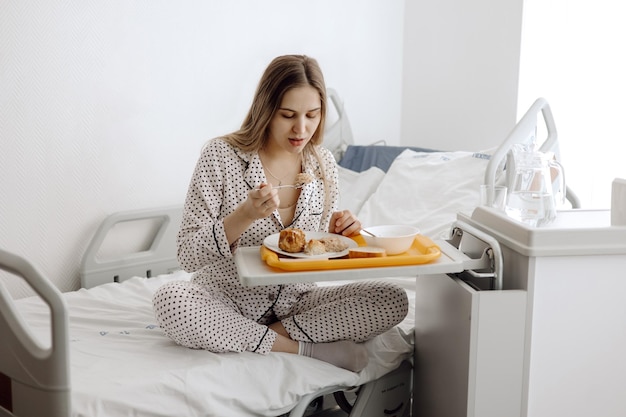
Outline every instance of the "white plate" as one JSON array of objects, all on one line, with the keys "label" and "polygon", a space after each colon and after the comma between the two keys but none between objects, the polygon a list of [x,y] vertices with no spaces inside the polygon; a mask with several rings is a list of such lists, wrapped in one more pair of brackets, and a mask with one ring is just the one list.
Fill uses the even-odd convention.
[{"label": "white plate", "polygon": [[303,252],[293,253],[287,252],[282,250],[278,247],[278,243],[280,234],[278,233],[266,237],[263,243],[267,248],[279,254],[292,257],[301,258],[309,258],[313,259],[318,258],[335,258],[344,256],[348,254],[350,248],[357,247],[358,245],[354,240],[341,235],[323,232],[305,232],[306,240],[307,242],[312,239],[316,239],[318,240],[322,238],[332,236],[337,238],[349,246],[346,250],[339,252],[328,252],[318,255],[309,255]]}]

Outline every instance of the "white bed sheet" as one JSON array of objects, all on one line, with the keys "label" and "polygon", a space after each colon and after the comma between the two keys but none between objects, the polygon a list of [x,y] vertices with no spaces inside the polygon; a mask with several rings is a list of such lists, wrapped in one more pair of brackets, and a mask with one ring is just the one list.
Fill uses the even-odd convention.
[{"label": "white bed sheet", "polygon": [[[314,359],[289,354],[271,353],[265,356],[252,353],[217,354],[178,346],[164,335],[156,323],[151,302],[153,292],[167,280],[190,279],[190,274],[177,272],[152,278],[135,277],[120,284],[108,284],[64,294],[69,310],[70,334],[70,357],[73,417],[131,416],[135,417],[176,416],[275,416],[288,412],[302,396],[331,385],[356,386],[377,378],[393,370],[404,360],[412,357],[414,317],[413,300],[415,278],[389,278],[406,288],[412,307],[407,317],[399,326],[367,342],[370,364],[360,373],[353,373]],[[36,296],[16,301],[19,310],[41,343],[50,344],[48,308]]]}]

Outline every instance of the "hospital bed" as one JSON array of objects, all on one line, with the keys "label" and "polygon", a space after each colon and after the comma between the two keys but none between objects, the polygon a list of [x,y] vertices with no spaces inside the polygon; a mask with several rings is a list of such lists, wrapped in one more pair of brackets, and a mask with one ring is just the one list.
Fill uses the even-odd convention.
[{"label": "hospital bed", "polygon": [[[0,249],[0,268],[26,279],[38,295],[13,301],[0,283],[0,416],[40,417],[165,416],[300,416],[312,414],[331,393],[351,416],[389,415],[407,416],[410,405],[414,318],[414,277],[386,278],[404,287],[411,302],[410,311],[405,320],[393,329],[366,342],[370,361],[363,371],[355,373],[306,357],[274,352],[265,356],[247,352],[239,354],[218,354],[178,346],[164,335],[156,323],[151,302],[153,292],[166,281],[190,279],[191,274],[179,270],[175,257],[175,236],[181,216],[181,206],[113,213],[102,222],[82,259],[81,270],[82,290],[61,294],[37,267],[27,260]],[[328,129],[328,143],[340,164],[340,193],[343,206],[358,215],[363,224],[405,223],[418,225],[424,235],[435,238],[447,236],[458,212],[471,212],[478,203],[478,186],[484,181],[491,154],[502,150],[436,152],[428,149],[394,147],[382,145],[358,146],[353,144],[347,119],[340,101],[334,92],[330,96],[338,110],[338,119]],[[150,241],[143,250],[111,259],[100,259],[100,251],[109,234],[136,222],[150,225]],[[343,282],[327,282],[319,285],[337,285]]]}]

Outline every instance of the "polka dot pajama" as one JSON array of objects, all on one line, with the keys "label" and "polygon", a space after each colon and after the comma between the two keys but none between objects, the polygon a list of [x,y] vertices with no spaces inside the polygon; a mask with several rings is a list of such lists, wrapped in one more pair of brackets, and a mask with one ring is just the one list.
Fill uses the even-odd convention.
[{"label": "polka dot pajama", "polygon": [[320,169],[317,159],[310,156],[303,159],[303,171],[318,179],[302,187],[292,224],[283,225],[277,210],[266,218],[257,220],[234,244],[229,245],[222,220],[247,198],[248,191],[267,181],[258,154],[237,149],[218,138],[208,142],[204,148],[193,173],[183,212],[183,218],[177,239],[179,263],[184,270],[195,272],[190,282],[170,282],[158,289],[153,299],[157,319],[164,332],[177,343],[192,348],[220,352],[235,352],[250,351],[265,354],[270,351],[277,335],[268,325],[280,320],[292,339],[316,343],[342,340],[365,341],[389,329],[404,319],[408,310],[408,300],[404,289],[383,281],[368,281],[337,286],[319,287],[311,283],[245,287],[240,284],[233,256],[238,246],[256,246],[262,244],[264,238],[287,227],[296,227],[309,231],[327,231],[331,215],[337,209],[338,191],[338,173],[332,153],[323,148],[319,149],[324,170]]},{"label": "polka dot pajama", "polygon": [[[191,282],[173,282],[161,287],[155,295],[155,303],[160,323],[166,334],[178,343],[191,348],[204,349],[215,352],[252,351],[265,354],[270,351],[276,335],[267,325],[279,319],[293,340],[312,342],[327,342],[341,340],[365,341],[385,331],[401,321],[407,315],[408,299],[403,289],[383,281],[366,281],[339,286],[317,287],[302,293],[287,285],[277,288],[276,299],[252,295],[236,301],[220,289],[210,286],[195,284]],[[258,310],[247,309],[247,313],[255,316],[244,315],[238,304],[250,304],[255,297]],[[272,304],[264,303],[263,297]]]}]

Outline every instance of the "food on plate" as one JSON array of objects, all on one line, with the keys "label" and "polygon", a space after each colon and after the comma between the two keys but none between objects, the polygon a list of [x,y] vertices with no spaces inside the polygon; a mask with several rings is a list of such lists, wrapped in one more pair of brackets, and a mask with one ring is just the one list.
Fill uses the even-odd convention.
[{"label": "food on plate", "polygon": [[327,236],[320,239],[320,243],[321,241],[325,247],[326,252],[340,252],[345,250],[348,248],[348,244],[335,236]]},{"label": "food on plate", "polygon": [[382,257],[386,256],[386,251],[384,248],[369,246],[360,246],[362,247],[350,248],[348,255],[349,258],[365,258]]},{"label": "food on plate", "polygon": [[282,230],[279,235],[278,246],[281,250],[291,253],[296,253],[301,252],[304,250],[306,242],[306,237],[304,231],[300,229],[296,228],[288,228]]},{"label": "food on plate", "polygon": [[306,244],[304,250],[305,253],[309,255],[319,255],[323,254],[327,252],[326,248],[323,242],[319,240],[315,239],[310,239]]},{"label": "food on plate", "polygon": [[333,236],[328,236],[318,239],[310,239],[307,243],[304,250],[305,253],[311,255],[320,255],[325,253],[342,252],[348,248],[348,244],[341,240],[337,237]]},{"label": "food on plate", "polygon": [[313,238],[307,240],[305,232],[298,228],[287,228],[280,232],[278,240],[278,248],[289,253],[298,253],[303,252],[307,255],[320,255],[326,253],[333,253],[345,251],[350,245],[336,236],[331,235]]},{"label": "food on plate", "polygon": [[296,175],[295,185],[298,186],[303,186],[310,183],[314,180],[314,178],[311,174],[305,173],[300,173]]}]

